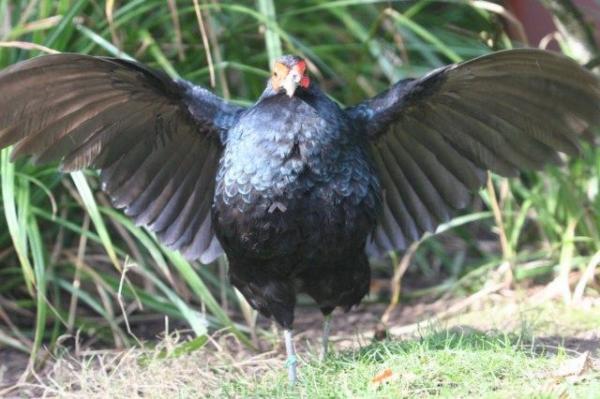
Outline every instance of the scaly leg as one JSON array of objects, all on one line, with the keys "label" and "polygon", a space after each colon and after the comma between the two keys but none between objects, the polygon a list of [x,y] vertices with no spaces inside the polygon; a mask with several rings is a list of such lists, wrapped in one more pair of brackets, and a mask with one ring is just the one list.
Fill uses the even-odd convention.
[{"label": "scaly leg", "polygon": [[320,360],[323,361],[326,359],[328,352],[328,342],[331,329],[331,318],[332,318],[331,314],[327,314],[329,315],[324,315],[322,339],[322,344],[320,356]]},{"label": "scaly leg", "polygon": [[284,338],[287,356],[286,364],[288,369],[288,376],[290,385],[295,385],[297,378],[297,360],[293,340],[292,330],[288,329],[284,329]]}]

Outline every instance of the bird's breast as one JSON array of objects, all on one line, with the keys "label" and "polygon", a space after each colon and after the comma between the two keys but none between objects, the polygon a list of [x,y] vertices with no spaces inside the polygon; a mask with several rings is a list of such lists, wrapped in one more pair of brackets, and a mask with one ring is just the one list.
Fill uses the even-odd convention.
[{"label": "bird's breast", "polygon": [[226,250],[241,252],[245,256],[271,257],[309,251],[317,253],[326,246],[334,248],[344,241],[360,245],[368,233],[369,226],[373,224],[378,192],[378,183],[362,147],[352,142],[346,126],[333,115],[321,115],[312,108],[299,106],[292,109],[283,109],[246,115],[231,132],[219,167],[213,211],[217,233]]}]

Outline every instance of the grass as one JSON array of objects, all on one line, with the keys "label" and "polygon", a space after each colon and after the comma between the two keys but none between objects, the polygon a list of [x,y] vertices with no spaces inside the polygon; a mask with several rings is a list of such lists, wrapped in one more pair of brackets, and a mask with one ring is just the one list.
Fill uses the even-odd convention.
[{"label": "grass", "polygon": [[[352,348],[333,352],[324,363],[317,360],[316,353],[301,342],[300,380],[297,386],[289,387],[280,349],[260,355],[235,355],[235,350],[217,351],[175,355],[179,339],[171,334],[156,347],[117,353],[97,354],[80,357],[59,357],[50,375],[39,388],[47,394],[63,397],[176,397],[295,398],[408,398],[412,397],[483,398],[594,398],[600,387],[600,360],[582,356],[585,348],[574,349],[573,342],[589,337],[597,351],[600,346],[599,307],[572,311],[557,303],[532,306],[522,301],[520,311],[514,312],[515,301],[507,304],[497,304],[433,326],[424,326],[418,335],[370,343],[356,337],[346,339],[352,342]],[[489,326],[499,320],[507,321],[506,314],[510,312],[512,327],[504,326],[503,332]],[[234,342],[230,336],[215,337],[215,349]],[[567,336],[553,336],[553,330],[566,332]],[[579,359],[587,359],[589,363],[586,367]],[[596,320],[590,330],[589,320]]]},{"label": "grass", "polygon": [[[477,7],[478,2],[417,0],[413,1],[311,0],[304,2],[264,0],[193,2],[188,1],[138,0],[100,3],[90,0],[0,0],[0,68],[48,51],[71,52],[132,58],[209,88],[236,103],[250,104],[261,94],[272,60],[282,52],[299,54],[310,60],[310,74],[339,104],[353,104],[388,87],[398,79],[423,74],[436,67],[520,44],[510,40],[500,16]],[[90,171],[61,176],[54,165],[34,166],[25,162],[9,163],[9,150],[3,150],[0,161],[0,344],[28,355],[35,370],[44,367],[43,347],[56,352],[62,336],[78,336],[85,347],[139,348],[130,331],[147,338],[161,330],[166,316],[173,328],[190,329],[195,341],[179,350],[208,356],[215,350],[207,343],[213,331],[225,328],[246,346],[269,332],[256,327],[256,315],[226,281],[226,263],[223,259],[209,266],[187,261],[160,245],[151,233],[132,224],[123,214],[111,208],[107,197],[98,190],[97,173]],[[402,299],[469,295],[484,286],[500,265],[510,262],[517,286],[549,282],[559,276],[579,278],[582,295],[598,295],[598,288],[579,273],[587,268],[593,284],[600,252],[600,147],[584,144],[582,156],[540,173],[523,173],[520,179],[492,178],[498,200],[484,190],[472,208],[441,228],[445,233],[429,236],[422,241],[408,270]],[[386,281],[393,272],[389,262],[372,265],[375,278]],[[497,239],[502,229],[509,247],[503,252]],[[502,224],[495,220],[490,209],[499,208]],[[314,364],[315,378],[326,372]],[[372,301],[386,302],[390,298],[373,296]],[[279,373],[270,373],[271,382],[281,377]],[[229,385],[232,392],[247,387]]]}]

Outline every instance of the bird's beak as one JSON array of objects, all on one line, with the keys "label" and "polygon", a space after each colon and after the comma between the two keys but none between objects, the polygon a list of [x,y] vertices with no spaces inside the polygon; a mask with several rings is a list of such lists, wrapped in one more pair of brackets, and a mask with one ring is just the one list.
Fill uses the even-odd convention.
[{"label": "bird's beak", "polygon": [[302,79],[302,75],[293,68],[288,74],[283,82],[282,86],[284,89],[287,95],[291,98],[294,94]]}]

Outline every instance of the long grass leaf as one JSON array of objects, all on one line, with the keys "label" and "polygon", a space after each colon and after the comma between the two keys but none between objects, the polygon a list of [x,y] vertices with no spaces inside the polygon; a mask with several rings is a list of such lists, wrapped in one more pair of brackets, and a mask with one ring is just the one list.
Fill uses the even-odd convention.
[{"label": "long grass leaf", "polygon": [[265,26],[265,39],[266,49],[268,54],[270,67],[274,64],[275,60],[282,56],[282,52],[281,39],[277,31],[272,28],[276,22],[276,14],[275,5],[273,0],[257,0],[258,9],[265,19],[271,22]]},{"label": "long grass leaf", "polygon": [[225,313],[219,305],[210,291],[191,266],[179,253],[165,249],[165,253],[175,267],[182,275],[193,291],[203,302],[216,318],[224,325],[230,328],[233,333],[243,342],[249,346],[253,346],[245,335],[240,332],[229,317]]},{"label": "long grass leaf", "polygon": [[15,200],[17,188],[15,182],[15,165],[10,162],[10,148],[5,148],[0,153],[0,158],[1,175],[2,197],[5,217],[9,232],[24,275],[26,286],[31,295],[34,295],[33,285],[35,285],[35,277],[33,268],[27,254],[26,230],[24,231],[18,218]]},{"label": "long grass leaf", "polygon": [[457,63],[463,60],[455,51],[445,44],[441,40],[426,29],[401,13],[391,9],[389,9],[385,12],[392,17],[395,21],[411,30],[416,34],[428,42],[453,62]]},{"label": "long grass leaf", "polygon": [[95,199],[83,172],[72,172],[71,177],[88,212],[97,232],[108,255],[115,268],[120,271],[122,267],[118,259],[111,239],[103,219],[100,213]]},{"label": "long grass leaf", "polygon": [[44,341],[46,329],[46,325],[48,310],[48,305],[46,296],[47,286],[47,274],[45,260],[45,252],[44,247],[37,222],[34,217],[28,217],[27,227],[36,278],[36,315],[33,346],[31,349],[30,360],[30,364],[34,364],[36,360],[37,354]]}]

